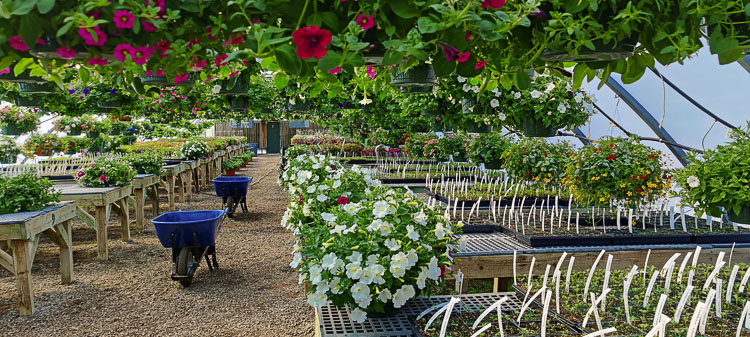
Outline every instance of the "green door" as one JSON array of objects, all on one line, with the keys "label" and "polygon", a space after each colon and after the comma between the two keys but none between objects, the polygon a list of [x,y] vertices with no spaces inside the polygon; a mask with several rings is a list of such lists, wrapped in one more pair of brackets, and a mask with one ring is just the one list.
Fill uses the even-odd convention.
[{"label": "green door", "polygon": [[280,122],[267,122],[267,130],[266,135],[267,139],[267,153],[271,154],[272,153],[280,153]]}]

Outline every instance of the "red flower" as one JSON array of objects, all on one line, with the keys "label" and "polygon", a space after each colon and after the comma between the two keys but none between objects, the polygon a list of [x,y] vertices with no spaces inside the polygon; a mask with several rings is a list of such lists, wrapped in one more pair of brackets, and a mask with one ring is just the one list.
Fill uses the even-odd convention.
[{"label": "red flower", "polygon": [[544,155],[546,158],[548,155],[548,153],[545,152]]},{"label": "red flower", "polygon": [[599,150],[600,149],[596,148],[595,147],[594,152],[598,152]]},{"label": "red flower", "polygon": [[483,69],[484,68],[487,61],[485,60],[481,61],[478,61],[475,66],[475,70]]},{"label": "red flower", "polygon": [[115,12],[113,16],[113,22],[117,28],[126,29],[132,29],[133,23],[135,19],[133,14],[126,10],[120,10]]},{"label": "red flower", "polygon": [[342,196],[337,199],[339,205],[345,205],[349,203],[349,200],[344,196]]},{"label": "red flower", "polygon": [[336,169],[336,165],[332,164],[329,166],[333,169]]},{"label": "red flower", "polygon": [[20,36],[19,34],[8,39],[8,42],[13,49],[20,51],[28,51],[29,49],[25,42]]},{"label": "red flower", "polygon": [[641,193],[641,188],[637,188],[636,191],[637,193]]},{"label": "red flower", "polygon": [[527,155],[527,152],[524,152],[524,155]]},{"label": "red flower", "polygon": [[654,156],[656,155],[652,154],[648,156],[651,158],[649,159],[653,159],[656,157]]},{"label": "red flower", "polygon": [[169,50],[171,46],[170,42],[166,41],[159,41],[158,43],[157,41],[156,49],[160,51],[162,59],[163,58],[169,56],[165,53]]},{"label": "red flower", "polygon": [[174,76],[174,81],[175,85],[177,83],[183,82],[188,79],[188,74],[178,74]]},{"label": "red flower", "polygon": [[471,37],[471,32],[470,30],[466,30],[465,40],[468,41],[470,41]]},{"label": "red flower", "polygon": [[156,31],[157,27],[150,22],[154,21],[155,20],[145,19],[141,19],[141,25],[146,32],[151,32]]},{"label": "red flower", "polygon": [[122,62],[126,61],[129,55],[132,59],[134,52],[135,54],[135,49],[132,45],[128,44],[120,44],[115,47],[114,51],[115,53],[115,57],[118,61]]},{"label": "red flower", "polygon": [[136,47],[133,56],[133,61],[137,64],[142,65],[146,63],[154,51],[154,49],[150,47]]},{"label": "red flower", "polygon": [[613,148],[614,147],[614,143],[610,143],[610,148]]},{"label": "red flower", "polygon": [[326,55],[327,51],[326,47],[331,43],[332,37],[331,33],[325,29],[321,29],[314,25],[297,29],[292,35],[294,44],[297,46],[296,55],[302,59],[308,59],[314,57],[319,60]]},{"label": "red flower", "polygon": [[361,13],[359,13],[359,14],[355,21],[362,29],[366,31],[374,26],[374,23],[373,16],[368,16]]},{"label": "red flower", "polygon": [[496,9],[501,8],[505,5],[506,1],[504,0],[484,0],[481,5],[482,7],[486,9],[487,7],[494,8]]},{"label": "red flower", "polygon": [[462,63],[467,62],[472,52],[468,51],[458,55],[457,61],[458,63]]},{"label": "red flower", "polygon": [[220,67],[225,64],[221,63],[228,58],[228,55],[224,54],[219,54],[221,55],[216,56],[214,60],[216,67]]},{"label": "red flower", "polygon": [[612,160],[615,159],[615,155],[613,154],[612,154],[608,156],[608,160]]},{"label": "red flower", "polygon": [[107,39],[106,33],[102,32],[99,26],[97,26],[88,29],[84,28],[79,28],[78,32],[79,36],[84,39],[84,44],[91,46],[102,46],[106,43]]},{"label": "red flower", "polygon": [[59,47],[56,51],[57,55],[64,59],[71,59],[76,57],[76,52],[72,48],[67,46]]}]

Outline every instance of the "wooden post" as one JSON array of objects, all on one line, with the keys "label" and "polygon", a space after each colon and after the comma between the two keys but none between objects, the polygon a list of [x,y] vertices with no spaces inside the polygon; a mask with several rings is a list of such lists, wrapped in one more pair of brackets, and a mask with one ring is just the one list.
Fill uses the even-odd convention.
[{"label": "wooden post", "polygon": [[97,241],[98,255],[98,260],[103,261],[107,261],[108,259],[107,225],[106,206],[96,206],[95,216],[96,222]]},{"label": "wooden post", "polygon": [[144,188],[136,188],[135,191],[135,199],[136,221],[136,229],[138,232],[142,232],[144,228],[144,204],[145,200],[144,193]]},{"label": "wooden post", "polygon": [[183,176],[184,172],[181,172],[177,174],[176,179],[176,184],[178,191],[179,196],[177,197],[178,202],[186,202],[185,198],[184,189],[184,187],[185,189]]},{"label": "wooden post", "polygon": [[69,220],[57,226],[58,232],[62,237],[62,241],[58,243],[60,251],[60,262],[61,284],[68,284],[72,282],[73,278],[73,265],[72,242],[72,228],[71,221]]},{"label": "wooden post", "polygon": [[119,206],[120,210],[121,235],[121,239],[123,242],[127,242],[131,240],[130,236],[129,219],[129,209],[126,199],[122,199],[114,202]]},{"label": "wooden post", "polygon": [[189,167],[188,168],[185,172],[186,180],[185,178],[186,185],[186,189],[185,191],[187,199],[190,200],[192,199],[192,181],[193,169]]},{"label": "wooden post", "polygon": [[29,257],[30,251],[31,240],[12,240],[13,252],[13,256],[16,272],[16,281],[19,294],[19,302],[18,309],[21,316],[29,316],[33,315],[34,311],[33,288],[31,275],[30,256]]},{"label": "wooden post", "polygon": [[153,216],[155,217],[159,215],[160,213],[159,197],[158,184],[155,184],[150,187],[152,191],[151,198],[153,211]]},{"label": "wooden post", "polygon": [[174,211],[175,197],[174,193],[175,177],[173,176],[167,176],[165,180],[165,183],[168,196],[168,210],[170,211]]}]

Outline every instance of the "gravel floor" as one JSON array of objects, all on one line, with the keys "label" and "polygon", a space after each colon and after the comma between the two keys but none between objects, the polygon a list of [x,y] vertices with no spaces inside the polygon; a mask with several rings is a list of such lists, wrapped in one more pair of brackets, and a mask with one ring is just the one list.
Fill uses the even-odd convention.
[{"label": "gravel floor", "polygon": [[[160,246],[152,225],[147,224],[144,233],[131,232],[132,243],[121,243],[119,222],[113,214],[109,226],[110,260],[104,263],[96,261],[95,231],[79,221],[74,222],[74,282],[69,285],[60,285],[57,248],[46,238],[42,238],[32,270],[36,310],[34,317],[24,318],[18,316],[15,280],[12,274],[0,267],[0,336],[225,336],[230,335],[253,336],[313,336],[313,309],[306,303],[303,287],[297,284],[298,276],[289,266],[294,236],[279,225],[287,203],[286,193],[276,184],[279,156],[261,156],[241,171],[242,175],[253,176],[256,180],[272,172],[249,190],[248,206],[251,212],[225,221],[216,244],[220,269],[212,274],[203,262],[197,272],[192,286],[184,288],[169,277],[172,268],[171,251]],[[191,202],[176,205],[178,210],[219,209],[221,200],[210,189],[194,197]],[[146,206],[146,218],[151,219],[151,208]],[[162,211],[167,202],[163,198]]]}]

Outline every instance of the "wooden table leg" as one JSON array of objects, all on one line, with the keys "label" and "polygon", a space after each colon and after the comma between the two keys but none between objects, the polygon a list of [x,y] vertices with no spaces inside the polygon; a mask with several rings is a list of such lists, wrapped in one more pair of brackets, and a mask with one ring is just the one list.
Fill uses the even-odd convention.
[{"label": "wooden table leg", "polygon": [[62,238],[62,242],[58,243],[60,250],[60,264],[61,280],[62,284],[68,284],[72,282],[73,276],[73,265],[72,242],[72,228],[71,221],[69,220],[56,226],[59,234]]},{"label": "wooden table leg", "polygon": [[158,216],[160,214],[159,195],[158,187],[157,185],[153,185],[151,186],[152,194],[151,200],[152,202],[152,212],[154,217]]},{"label": "wooden table leg", "polygon": [[185,191],[187,199],[190,200],[192,199],[192,178],[193,174],[192,169],[188,169],[186,172],[186,183],[187,187]]},{"label": "wooden table leg", "polygon": [[121,234],[121,240],[124,242],[129,242],[131,239],[130,235],[129,218],[129,208],[127,205],[127,199],[123,199],[115,202],[119,206],[120,212]]},{"label": "wooden table leg", "polygon": [[173,176],[167,176],[166,179],[165,183],[168,196],[168,210],[170,211],[174,211],[175,197],[174,193],[175,177]]},{"label": "wooden table leg", "polygon": [[27,240],[12,240],[13,252],[13,256],[16,272],[16,278],[17,288],[19,292],[19,302],[18,309],[21,316],[31,316],[34,312],[34,308],[33,289],[31,273],[30,256],[30,249],[31,241]]},{"label": "wooden table leg", "polygon": [[95,215],[97,238],[98,260],[103,261],[108,261],[108,244],[107,240],[108,236],[107,231],[107,227],[106,206],[96,206]]},{"label": "wooden table leg", "polygon": [[177,197],[178,202],[182,202],[182,203],[186,202],[185,198],[184,189],[184,184],[183,173],[179,173],[176,178],[176,186],[178,190],[178,199]]},{"label": "wooden table leg", "polygon": [[136,188],[135,191],[135,200],[136,222],[136,229],[138,232],[142,232],[144,228],[144,217],[145,219],[144,210],[144,193],[143,188]]}]

